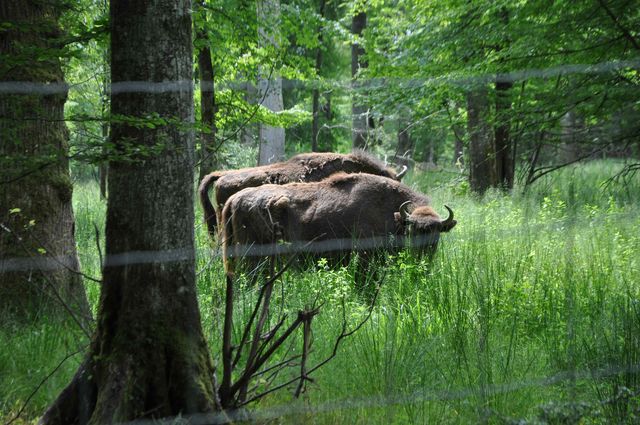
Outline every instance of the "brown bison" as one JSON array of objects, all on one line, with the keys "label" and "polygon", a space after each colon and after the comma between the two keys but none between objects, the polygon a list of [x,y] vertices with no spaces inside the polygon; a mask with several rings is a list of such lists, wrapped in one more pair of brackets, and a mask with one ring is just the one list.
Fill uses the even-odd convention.
[{"label": "brown bison", "polygon": [[[209,234],[214,237],[222,209],[229,197],[243,189],[268,184],[280,185],[297,182],[316,182],[338,172],[355,173],[360,172],[384,176],[400,181],[407,170],[406,165],[399,174],[386,167],[376,159],[361,151],[348,154],[326,153],[308,153],[296,155],[287,161],[268,165],[237,170],[219,171],[214,172],[203,178],[199,188],[199,194]],[[214,200],[217,210],[217,215],[208,194],[212,186],[214,190]]]},{"label": "brown bison", "polygon": [[320,182],[279,185],[264,185],[258,188],[247,188],[230,197],[226,203],[222,212],[224,227],[221,232],[223,252],[227,273],[234,273],[235,257],[252,257],[257,258],[293,252],[300,249],[314,253],[330,253],[327,258],[338,254],[346,256],[353,250],[360,250],[366,259],[366,252],[397,250],[406,245],[406,241],[422,252],[433,252],[437,245],[440,233],[449,231],[457,224],[448,206],[449,217],[443,220],[432,208],[427,197],[390,178],[362,173],[353,174],[337,173]]}]

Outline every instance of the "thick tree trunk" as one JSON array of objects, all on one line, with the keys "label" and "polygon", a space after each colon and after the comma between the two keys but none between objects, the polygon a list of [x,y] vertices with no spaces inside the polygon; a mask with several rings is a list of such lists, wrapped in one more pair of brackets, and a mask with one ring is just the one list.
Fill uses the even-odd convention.
[{"label": "thick tree trunk", "polygon": [[[352,143],[353,149],[366,149],[369,136],[369,124],[368,109],[360,97],[364,95],[362,88],[362,84],[356,79],[357,75],[361,68],[366,68],[368,64],[363,58],[365,52],[363,47],[356,41],[351,47],[351,64],[352,86],[353,93],[352,96]],[[365,12],[358,12],[352,19],[352,34],[360,37],[366,25],[367,19]]]},{"label": "thick tree trunk", "polygon": [[[195,287],[194,219],[192,182],[194,159],[193,133],[183,127],[157,126],[153,129],[114,123],[110,134],[116,147],[124,143],[160,150],[152,156],[135,154],[110,162],[106,236],[106,258],[96,333],[86,360],[72,381],[42,418],[42,424],[104,424],[209,411],[214,409],[213,370],[201,327]],[[112,53],[112,110],[114,114],[144,118],[152,114],[179,120],[187,125],[193,123],[192,54],[190,2],[181,0],[150,0],[133,2],[112,0],[110,13]]]},{"label": "thick tree trunk", "polygon": [[215,120],[216,108],[214,78],[214,72],[212,63],[211,50],[208,44],[206,33],[202,31],[197,34],[197,38],[203,44],[198,51],[198,64],[201,98],[200,102],[201,110],[201,122],[207,129],[201,133],[201,145],[199,163],[199,182],[208,174],[216,169],[218,164],[216,158],[217,151],[216,140],[216,124]]},{"label": "thick tree trunk", "polygon": [[514,176],[512,143],[510,133],[511,102],[510,91],[513,85],[512,82],[504,80],[499,74],[495,84],[496,95],[495,112],[496,110],[495,138],[496,160],[496,169],[498,184],[503,188],[509,190],[513,188]]},{"label": "thick tree trunk", "polygon": [[[257,7],[259,42],[262,46],[271,45],[277,49],[279,47],[278,36],[280,17],[280,5],[279,0],[258,0]],[[259,140],[260,138],[258,164],[262,165],[282,161],[285,157],[285,132],[284,128],[261,124],[259,130]],[[263,106],[274,112],[283,111],[282,79],[277,71],[262,68],[259,72],[258,83],[258,98]]]},{"label": "thick tree trunk", "polygon": [[[84,322],[90,314],[81,278],[74,237],[74,217],[72,209],[72,187],[68,165],[68,131],[64,122],[63,109],[67,94],[59,59],[60,51],[54,46],[60,35],[58,28],[58,13],[54,5],[31,0],[5,0],[0,3],[0,22],[12,23],[11,27],[0,32],[0,55],[13,59],[7,62],[0,61],[0,81],[16,84],[16,91],[3,91],[0,95],[0,315],[22,321],[33,314],[47,311],[52,314],[72,313],[79,322]],[[29,93],[25,93],[17,89],[24,83],[33,85]]]},{"label": "thick tree trunk", "polygon": [[472,88],[467,94],[467,99],[468,131],[470,139],[469,153],[470,179],[470,186],[473,191],[481,194],[485,192],[488,188],[497,186],[496,162],[496,155],[494,141],[492,135],[492,130],[488,122],[489,106],[487,92],[487,88],[482,86]]}]

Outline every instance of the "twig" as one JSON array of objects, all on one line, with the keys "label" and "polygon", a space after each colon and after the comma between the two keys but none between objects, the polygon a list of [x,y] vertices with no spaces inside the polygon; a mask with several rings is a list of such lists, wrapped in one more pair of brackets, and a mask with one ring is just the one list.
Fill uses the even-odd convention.
[{"label": "twig", "polygon": [[306,365],[308,357],[310,345],[311,327],[311,323],[314,316],[309,316],[303,323],[303,350],[302,357],[300,365],[300,381],[294,395],[295,398],[298,398],[303,391],[306,380],[312,380],[308,376],[306,369]]}]

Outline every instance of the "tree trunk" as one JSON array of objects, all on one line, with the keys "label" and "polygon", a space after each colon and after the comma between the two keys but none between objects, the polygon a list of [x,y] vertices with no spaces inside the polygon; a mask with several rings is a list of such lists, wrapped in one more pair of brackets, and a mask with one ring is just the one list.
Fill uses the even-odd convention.
[{"label": "tree trunk", "polygon": [[[0,3],[0,22],[8,22],[13,25],[0,32],[0,55],[12,61],[0,61],[0,80],[6,83],[15,82],[17,90],[0,92],[0,314],[21,321],[29,319],[32,314],[47,312],[53,314],[72,313],[79,322],[84,322],[90,314],[79,270],[79,265],[74,237],[74,217],[72,209],[72,187],[68,165],[68,131],[64,122],[63,108],[67,97],[67,87],[64,81],[56,43],[61,35],[58,29],[58,13],[55,6],[32,0],[5,0]],[[20,85],[26,83],[34,85],[29,93],[21,92]]]},{"label": "tree trunk", "polygon": [[583,130],[583,126],[579,116],[575,111],[571,110],[562,117],[560,121],[562,147],[561,160],[564,162],[571,162],[576,160],[581,155],[580,144],[581,139],[580,135]]},{"label": "tree trunk", "polygon": [[453,164],[460,167],[464,166],[464,161],[463,148],[464,150],[463,140],[459,138],[456,135],[454,145],[454,153]]},{"label": "tree trunk", "polygon": [[[108,161],[103,158],[99,164],[99,183],[100,199],[107,199],[107,193],[108,165]],[[104,121],[101,127],[101,134],[103,143],[103,147],[102,151],[104,156],[108,156],[108,151],[107,146],[109,138],[109,134],[108,111],[106,111],[106,107],[103,103],[103,112],[102,116]]]},{"label": "tree trunk", "polygon": [[[318,152],[318,140],[319,130],[320,110],[319,101],[320,93],[319,82],[318,80],[312,94],[312,152]],[[319,44],[316,50],[315,67],[318,78],[320,80],[322,63],[323,35],[323,29],[322,26],[318,29],[318,42]],[[326,0],[320,0],[319,15],[324,18]]]},{"label": "tree trunk", "polygon": [[[257,8],[259,43],[262,47],[271,46],[275,49],[279,48],[278,36],[280,17],[280,5],[279,0],[258,0]],[[285,132],[284,128],[261,124],[259,130],[259,140],[260,138],[258,164],[262,165],[282,161],[285,157]],[[260,67],[258,81],[258,98],[263,106],[274,112],[283,111],[282,79],[278,72]]]},{"label": "tree trunk", "polygon": [[510,133],[511,102],[510,91],[513,85],[512,82],[504,80],[499,74],[495,84],[496,96],[495,110],[496,112],[495,137],[496,161],[496,169],[498,184],[504,189],[509,190],[513,188],[514,176],[512,143]]},{"label": "tree trunk", "polygon": [[244,75],[239,75],[238,80],[243,82],[242,84],[244,99],[247,105],[251,105],[246,117],[242,117],[248,121],[243,121],[243,123],[239,133],[240,137],[239,143],[249,147],[255,146],[257,130],[257,125],[250,122],[249,117],[252,113],[256,103],[257,93],[255,85],[248,80]]},{"label": "tree trunk", "polygon": [[[198,52],[198,64],[201,98],[200,97],[201,115],[201,122],[206,128],[201,134],[200,140],[201,144],[199,163],[199,182],[208,174],[216,169],[218,164],[216,158],[218,148],[216,145],[216,124],[215,120],[216,108],[214,78],[214,72],[212,64],[211,50],[208,43],[206,32],[203,30],[198,32],[196,37],[202,44]],[[206,24],[206,15],[203,18]],[[206,13],[203,9],[201,13]]]},{"label": "tree trunk", "polygon": [[489,108],[487,90],[485,86],[475,87],[467,93],[468,123],[468,130],[470,141],[469,151],[470,179],[470,185],[472,190],[478,193],[482,194],[490,187],[497,187],[497,182],[496,167],[495,163],[496,157],[495,147],[491,129],[488,120]]},{"label": "tree trunk", "polygon": [[[464,164],[464,158],[463,154],[464,144],[463,140],[464,138],[464,127],[454,120],[450,110],[450,106],[449,102],[445,102],[445,106],[453,134],[454,138],[454,154],[452,162],[457,167],[462,168]],[[453,104],[456,110],[459,108],[453,102]]]},{"label": "tree trunk", "polygon": [[[514,84],[503,74],[498,74],[495,83],[495,126],[494,133],[495,137],[496,165],[497,183],[505,190],[510,190],[513,188],[514,176],[514,166],[513,155],[515,154],[512,143],[510,132],[511,108],[511,90]],[[508,46],[510,43],[506,28],[509,22],[509,12],[506,6],[502,6],[499,10],[498,15],[498,20],[503,26],[503,43]],[[502,45],[497,48],[500,50],[506,46]]]},{"label": "tree trunk", "polygon": [[410,137],[410,131],[409,133],[410,124],[409,120],[404,116],[409,113],[406,109],[399,112],[397,134],[397,145],[396,154],[394,160],[396,162],[403,165],[410,166],[409,162],[412,158],[413,142]]},{"label": "tree trunk", "polygon": [[[100,195],[101,199],[106,199],[108,189],[107,185],[108,163],[107,157],[111,153],[108,151],[109,131],[110,90],[109,53],[108,48],[104,50],[102,57],[102,63],[103,71],[100,82],[101,108],[101,117],[102,119],[101,132],[103,147],[103,157],[99,165],[99,179]],[[102,12],[107,13],[109,7],[105,0],[102,4],[103,7]]]},{"label": "tree trunk", "polygon": [[[213,370],[201,327],[195,283],[194,220],[192,183],[194,159],[193,133],[189,130],[172,124],[152,128],[113,122],[111,134],[116,148],[125,144],[156,152],[149,155],[135,153],[110,163],[106,235],[106,257],[97,328],[88,356],[72,381],[41,419],[42,424],[103,424],[210,411],[214,409]],[[114,114],[142,118],[155,114],[189,124],[193,123],[192,52],[190,2],[181,0],[111,1],[112,110]]]},{"label": "tree trunk", "polygon": [[[352,96],[352,143],[353,149],[365,149],[367,145],[369,133],[369,128],[368,109],[361,99],[357,98],[364,96],[361,88],[362,84],[355,78],[361,69],[366,68],[368,64],[363,58],[365,52],[363,47],[357,41],[351,45],[351,64],[352,86],[353,93]],[[366,25],[367,19],[365,12],[360,12],[352,17],[352,32],[355,36],[360,37]]]}]

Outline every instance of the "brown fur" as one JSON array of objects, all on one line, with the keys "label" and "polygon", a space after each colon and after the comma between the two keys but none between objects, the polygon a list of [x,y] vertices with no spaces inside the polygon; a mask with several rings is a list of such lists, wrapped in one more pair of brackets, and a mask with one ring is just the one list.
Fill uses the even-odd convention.
[{"label": "brown fur", "polygon": [[[269,255],[275,250],[285,250],[286,246],[276,244],[280,241],[300,245],[313,240],[315,245],[308,249],[313,252],[349,252],[354,249],[398,249],[399,245],[391,235],[401,238],[405,236],[426,238],[426,245],[435,248],[440,232],[447,232],[455,226],[455,221],[444,225],[438,214],[431,208],[427,197],[390,178],[362,173],[353,174],[337,173],[320,182],[287,184],[283,185],[264,185],[258,188],[247,188],[230,197],[222,210],[222,220],[225,225],[222,231],[223,254],[227,271],[233,273],[235,257]],[[415,208],[404,220],[400,213],[400,205],[410,200]]]},{"label": "brown fur", "polygon": [[[222,209],[226,201],[234,194],[245,188],[271,184],[280,185],[297,182],[316,182],[338,172],[355,173],[360,172],[378,175],[400,180],[397,173],[391,169],[384,166],[381,162],[361,150],[350,154],[322,153],[308,153],[296,155],[287,161],[263,166],[227,171],[216,171],[206,176],[202,181],[199,188],[199,196],[203,207],[205,219],[210,235],[214,237]],[[214,204],[210,199],[208,193],[212,186],[214,191]]]}]

